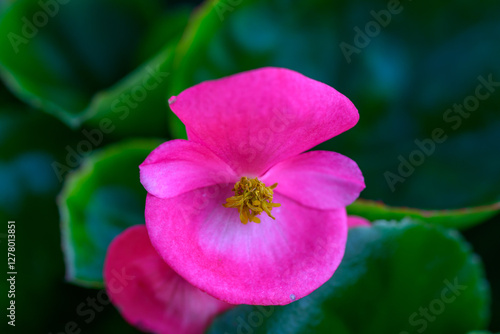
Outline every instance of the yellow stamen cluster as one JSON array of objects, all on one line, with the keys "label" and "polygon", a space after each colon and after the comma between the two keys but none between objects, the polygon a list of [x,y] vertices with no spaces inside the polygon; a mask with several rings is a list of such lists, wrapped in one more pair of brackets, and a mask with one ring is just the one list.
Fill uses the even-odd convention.
[{"label": "yellow stamen cluster", "polygon": [[246,224],[251,221],[256,223],[260,223],[260,219],[256,216],[260,214],[265,211],[270,218],[275,219],[271,213],[272,208],[281,206],[281,204],[272,202],[273,196],[273,189],[277,187],[277,182],[270,187],[266,187],[265,184],[258,180],[258,178],[250,179],[246,177],[242,177],[241,180],[236,183],[233,189],[235,195],[226,199],[226,203],[222,205],[227,208],[237,208],[240,215],[240,219],[243,224]]}]

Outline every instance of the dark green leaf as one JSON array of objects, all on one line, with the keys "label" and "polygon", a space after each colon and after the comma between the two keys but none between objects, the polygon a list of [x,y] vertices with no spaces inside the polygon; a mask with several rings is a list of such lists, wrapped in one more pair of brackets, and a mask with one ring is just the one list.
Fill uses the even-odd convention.
[{"label": "dark green leaf", "polygon": [[144,206],[146,193],[139,181],[139,166],[150,152],[162,142],[156,140],[134,140],[106,148],[96,153],[86,160],[79,169],[68,177],[58,201],[62,220],[62,235],[67,269],[67,279],[75,283],[90,286],[102,286],[102,269],[107,248],[112,239],[129,226],[144,224]]},{"label": "dark green leaf", "polygon": [[5,37],[0,40],[0,63],[3,76],[11,90],[22,99],[33,106],[46,110],[75,128],[85,122],[97,127],[102,118],[110,118],[117,129],[113,135],[133,134],[152,135],[166,135],[166,96],[167,76],[171,63],[171,46],[178,39],[187,19],[187,11],[170,9],[169,15],[163,9],[161,1],[122,0],[54,1],[19,0],[12,3],[6,10],[0,22],[0,33]]},{"label": "dark green leaf", "polygon": [[353,334],[394,333],[402,334],[420,332],[442,334],[456,334],[486,327],[489,314],[489,288],[479,259],[456,231],[441,229],[429,225],[415,224],[408,221],[402,223],[380,222],[371,227],[354,228],[350,231],[345,257],[337,271],[329,281],[309,296],[285,306],[239,306],[216,319],[208,333],[287,333],[322,333]]},{"label": "dark green leaf", "polygon": [[422,210],[404,207],[391,207],[379,202],[359,199],[347,207],[348,214],[360,216],[372,221],[384,219],[391,220],[400,220],[404,218],[410,218],[426,222],[435,225],[439,225],[448,228],[463,229],[468,228],[484,221],[492,217],[496,214],[500,212],[500,203],[496,203],[491,205],[453,210]]}]

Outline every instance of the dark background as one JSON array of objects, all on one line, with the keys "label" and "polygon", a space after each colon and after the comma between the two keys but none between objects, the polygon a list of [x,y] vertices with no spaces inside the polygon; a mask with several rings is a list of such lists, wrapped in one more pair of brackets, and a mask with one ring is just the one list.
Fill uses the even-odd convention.
[{"label": "dark background", "polygon": [[[22,28],[22,17],[32,17],[40,8],[37,1],[2,2],[0,25],[1,50],[0,65],[3,83],[0,87],[0,227],[1,253],[6,253],[7,220],[16,220],[17,281],[16,286],[16,332],[60,333],[71,320],[85,333],[131,333],[137,331],[125,323],[114,307],[98,301],[94,319],[76,314],[78,306],[97,296],[99,290],[80,287],[65,281],[65,268],[61,243],[60,219],[56,199],[64,183],[59,181],[51,165],[55,161],[65,161],[68,146],[73,148],[84,139],[81,129],[93,129],[110,109],[109,105],[98,109],[96,116],[78,119],[97,93],[113,87],[137,67],[155,57],[168,45],[172,45],[168,70],[170,75],[158,90],[151,94],[145,104],[131,111],[134,115],[100,143],[99,147],[135,137],[170,138],[183,136],[183,129],[173,118],[165,102],[167,97],[203,80],[216,78],[261,66],[279,66],[293,69],[332,86],[350,98],[360,111],[360,122],[355,128],[323,144],[319,148],[337,151],[355,160],[363,171],[367,186],[362,198],[380,200],[390,205],[432,209],[448,209],[490,204],[500,200],[500,87],[465,117],[460,117],[461,124],[455,129],[443,118],[448,109],[474,95],[480,76],[500,82],[500,4],[494,0],[477,3],[466,1],[401,1],[399,12],[366,43],[356,43],[356,27],[364,31],[367,24],[375,19],[371,13],[389,9],[387,1],[229,1],[206,21],[188,23],[203,27],[194,35],[184,31],[190,14],[199,1],[150,1],[143,11],[129,12],[136,1],[91,1],[71,0],[25,45],[20,45],[18,55],[12,52],[7,35]],[[463,233],[483,260],[493,293],[491,331],[500,331],[500,273],[498,267],[500,215]],[[442,143],[435,143],[435,150],[392,190],[386,179],[387,171],[397,175],[401,157],[407,161],[418,148],[415,140],[429,140],[437,127],[442,129],[448,138]],[[342,51],[342,42],[357,48],[348,61]],[[7,304],[5,278],[0,283],[2,310]],[[4,318],[0,326],[7,329]]]}]

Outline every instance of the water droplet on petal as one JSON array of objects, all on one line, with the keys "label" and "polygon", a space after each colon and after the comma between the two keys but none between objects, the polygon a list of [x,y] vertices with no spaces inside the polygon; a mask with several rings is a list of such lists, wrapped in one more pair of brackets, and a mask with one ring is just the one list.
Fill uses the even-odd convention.
[{"label": "water droplet on petal", "polygon": [[296,299],[296,297],[293,293],[292,295],[291,293],[290,298],[292,301]]},{"label": "water droplet on petal", "polygon": [[172,96],[168,101],[169,105],[170,105],[176,102],[177,99],[176,96]]}]

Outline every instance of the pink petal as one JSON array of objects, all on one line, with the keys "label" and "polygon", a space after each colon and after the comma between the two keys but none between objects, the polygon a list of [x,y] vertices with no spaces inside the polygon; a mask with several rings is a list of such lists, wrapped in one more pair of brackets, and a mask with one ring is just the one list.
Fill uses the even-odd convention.
[{"label": "pink petal", "polygon": [[220,183],[235,183],[238,179],[228,165],[205,147],[197,143],[184,140],[173,140],[164,143],[154,150],[140,166],[140,179],[142,184],[149,193],[161,198],[166,198],[173,197],[185,192],[204,187]]},{"label": "pink petal", "polygon": [[107,292],[112,302],[118,308],[125,319],[131,324],[145,331],[167,334],[202,334],[215,315],[231,307],[231,306],[208,295],[191,285],[174,272],[159,256],[151,245],[145,225],[139,225],[129,228],[115,238],[109,247],[105,263],[104,276]]},{"label": "pink petal", "polygon": [[170,107],[185,125],[190,139],[204,144],[226,162],[241,176],[259,176],[276,163],[300,153],[351,128],[357,123],[359,116],[355,107],[347,98],[332,88],[322,83],[306,77],[294,71],[280,68],[263,68],[238,74],[217,80],[204,82],[182,92],[176,97],[170,98]]},{"label": "pink petal", "polygon": [[360,227],[364,227],[362,226],[369,227],[371,226],[371,223],[366,219],[358,216],[350,215],[349,215],[347,220],[348,226],[349,228]]},{"label": "pink petal", "polygon": [[304,205],[314,208],[328,210],[344,207],[353,202],[365,187],[363,176],[356,163],[350,159],[338,153],[325,151],[311,151],[291,158],[276,165],[269,170],[260,180],[268,186],[278,182],[278,185],[274,191],[291,198]]},{"label": "pink petal", "polygon": [[153,245],[166,262],[190,283],[217,298],[233,304],[284,305],[307,295],[327,281],[332,275],[343,257],[347,235],[347,218],[344,208],[330,211],[317,210],[300,205],[287,197],[276,194],[275,199],[282,206],[271,210],[277,220],[273,220],[264,214],[260,215],[261,224],[249,223],[245,225],[240,222],[237,209],[223,207],[226,198],[232,196],[231,186],[212,186],[168,199],[161,199],[148,195],[146,202],[146,223]]}]

